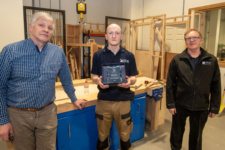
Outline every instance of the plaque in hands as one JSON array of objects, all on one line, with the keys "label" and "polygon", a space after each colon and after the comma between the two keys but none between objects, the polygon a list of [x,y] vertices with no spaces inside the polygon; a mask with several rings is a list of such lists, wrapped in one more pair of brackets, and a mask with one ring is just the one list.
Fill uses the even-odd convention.
[{"label": "plaque in hands", "polygon": [[126,82],[126,78],[125,65],[123,64],[106,64],[108,65],[103,65],[102,68],[102,82],[103,84],[116,85],[119,83],[124,83]]}]

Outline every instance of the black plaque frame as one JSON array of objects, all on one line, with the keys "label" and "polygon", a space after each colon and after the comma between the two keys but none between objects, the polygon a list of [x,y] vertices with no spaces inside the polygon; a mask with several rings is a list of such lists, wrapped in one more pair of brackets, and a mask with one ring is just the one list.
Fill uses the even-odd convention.
[{"label": "black plaque frame", "polygon": [[102,65],[102,83],[105,84],[112,85],[116,85],[120,83],[125,83],[126,81],[126,73],[125,64],[104,64],[106,65]]}]

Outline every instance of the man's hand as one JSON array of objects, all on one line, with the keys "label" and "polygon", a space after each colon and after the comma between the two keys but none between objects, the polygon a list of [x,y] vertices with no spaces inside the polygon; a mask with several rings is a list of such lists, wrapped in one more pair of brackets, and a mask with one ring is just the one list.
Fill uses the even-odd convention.
[{"label": "man's hand", "polygon": [[98,85],[103,89],[109,88],[109,85],[104,85],[102,82],[102,76],[99,77],[98,75],[92,74],[92,80],[94,83]]},{"label": "man's hand", "polygon": [[83,99],[79,99],[74,102],[73,103],[77,108],[81,110],[85,107],[86,103],[87,100]]},{"label": "man's hand", "polygon": [[217,115],[215,113],[211,113],[210,111],[209,116],[211,118],[213,118]]},{"label": "man's hand", "polygon": [[13,132],[12,128],[11,123],[10,123],[0,126],[0,137],[3,141],[8,142],[9,140],[9,135],[12,136],[13,136]]},{"label": "man's hand", "polygon": [[131,84],[130,78],[127,76],[126,77],[126,81],[128,82],[124,83],[121,83],[116,86],[118,86],[122,88],[129,88]]},{"label": "man's hand", "polygon": [[100,76],[97,84],[103,89],[109,88],[109,85],[104,85],[102,82],[102,76]]},{"label": "man's hand", "polygon": [[169,109],[169,112],[173,115],[174,115],[178,112],[176,112],[176,108],[171,108],[173,109]]}]

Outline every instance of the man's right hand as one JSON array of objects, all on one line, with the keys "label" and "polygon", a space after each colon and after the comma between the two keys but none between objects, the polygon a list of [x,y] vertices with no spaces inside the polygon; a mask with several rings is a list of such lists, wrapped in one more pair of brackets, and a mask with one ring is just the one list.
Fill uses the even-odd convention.
[{"label": "man's right hand", "polygon": [[87,100],[85,99],[79,99],[74,102],[73,103],[77,108],[81,110],[85,107],[86,103]]},{"label": "man's right hand", "polygon": [[98,81],[98,85],[103,89],[109,88],[109,85],[104,85],[102,82],[102,76],[100,76]]},{"label": "man's right hand", "polygon": [[169,109],[169,112],[173,115],[177,114],[176,113],[176,108],[171,108],[173,109]]},{"label": "man's right hand", "polygon": [[9,135],[13,136],[11,135],[13,135],[13,131],[12,128],[11,123],[10,123],[0,126],[0,137],[3,141],[8,142],[9,140]]}]

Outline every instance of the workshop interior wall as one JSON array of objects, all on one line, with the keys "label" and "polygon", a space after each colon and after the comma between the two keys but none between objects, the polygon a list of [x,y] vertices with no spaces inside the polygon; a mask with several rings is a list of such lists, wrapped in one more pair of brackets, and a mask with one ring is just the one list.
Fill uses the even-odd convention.
[{"label": "workshop interior wall", "polygon": [[22,11],[23,1],[21,0],[12,1],[10,0],[1,0],[0,3],[0,16],[1,20],[0,29],[0,51],[2,51],[3,47],[11,43],[25,39],[24,38],[24,30],[23,15],[23,9]]},{"label": "workshop interior wall", "polygon": [[[120,0],[85,0],[85,1],[87,5],[86,11],[87,13],[88,14],[84,15],[84,22],[103,23],[105,23],[105,16],[120,17],[122,17],[122,1]],[[61,0],[61,5],[59,4],[59,0],[51,0],[51,2],[50,4],[50,0],[40,0],[40,2],[39,4],[39,0],[35,0],[35,7],[49,8],[54,9],[58,9],[65,10],[66,18],[66,24],[77,24],[80,20],[79,16],[76,11],[76,3],[79,1],[75,0]],[[32,6],[31,0],[23,0],[24,6]]]},{"label": "workshop interior wall", "polygon": [[[188,13],[189,8],[192,8],[224,2],[224,0],[217,0],[213,1],[209,0],[175,0],[171,1],[159,0],[140,0],[142,1],[136,0],[130,0],[131,4],[127,5],[123,5],[123,10],[127,10],[123,12],[123,17],[125,17],[130,16],[131,20],[142,18],[149,16],[153,16],[162,14],[166,14],[166,17],[172,17],[184,15],[187,15]],[[141,51],[137,50],[135,53],[137,62],[144,65],[143,67],[139,67],[138,69],[143,71],[143,74],[148,77],[149,72],[146,70],[148,70],[149,62],[147,61],[149,56],[148,55],[148,51]],[[148,31],[144,29],[145,30],[139,30],[138,33],[138,39],[140,39],[143,41],[138,41],[138,49],[147,49],[149,46],[149,38],[147,34],[149,33]],[[180,44],[178,44],[178,48],[174,49],[170,49],[169,53],[170,52],[175,53],[173,52],[180,53],[185,48],[185,44],[184,46],[180,45],[185,42],[180,42]],[[159,44],[161,42],[157,40],[157,35],[155,34],[156,41],[155,42],[155,46],[154,50],[158,52],[160,48]],[[183,41],[183,34],[180,39],[178,34],[182,34],[180,33],[178,31],[177,36],[178,38],[172,40],[178,40],[182,39]],[[185,30],[181,29],[179,25],[180,32],[181,31],[185,32]],[[129,1],[127,0],[122,0],[127,3]],[[146,68],[144,72],[143,68]],[[166,32],[167,34],[167,29]],[[140,66],[142,65],[137,65]]]}]

